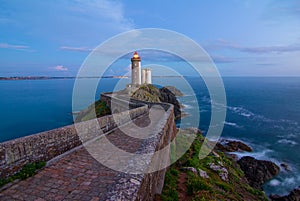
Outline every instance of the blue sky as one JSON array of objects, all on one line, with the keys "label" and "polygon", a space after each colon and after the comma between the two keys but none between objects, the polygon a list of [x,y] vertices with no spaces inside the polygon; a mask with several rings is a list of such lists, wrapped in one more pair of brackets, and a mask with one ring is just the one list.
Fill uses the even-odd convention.
[{"label": "blue sky", "polygon": [[[199,1],[172,1],[168,0],[160,1],[142,1],[128,0],[120,1],[98,0],[64,0],[41,1],[29,0],[25,1],[17,0],[0,0],[0,76],[44,75],[49,76],[75,76],[84,60],[92,49],[111,37],[128,30],[144,28],[158,28],[169,29],[184,34],[199,43],[209,54],[215,62],[222,76],[300,76],[300,1],[296,0],[279,1],[275,0],[237,0],[219,1],[215,0]],[[119,71],[111,71],[111,74],[121,74],[128,70],[128,62],[115,62]]]}]

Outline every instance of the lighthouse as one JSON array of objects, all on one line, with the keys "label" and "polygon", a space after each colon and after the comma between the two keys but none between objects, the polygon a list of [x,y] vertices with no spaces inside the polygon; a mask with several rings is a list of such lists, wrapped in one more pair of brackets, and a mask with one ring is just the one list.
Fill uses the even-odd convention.
[{"label": "lighthouse", "polygon": [[144,68],[146,69],[142,69],[142,77],[141,81],[142,79],[142,84],[152,84],[152,80],[151,69],[149,68]]},{"label": "lighthouse", "polygon": [[137,86],[141,85],[141,60],[137,52],[136,51],[131,59],[131,69],[132,73],[131,78],[132,76],[132,83],[131,81],[132,86]]}]

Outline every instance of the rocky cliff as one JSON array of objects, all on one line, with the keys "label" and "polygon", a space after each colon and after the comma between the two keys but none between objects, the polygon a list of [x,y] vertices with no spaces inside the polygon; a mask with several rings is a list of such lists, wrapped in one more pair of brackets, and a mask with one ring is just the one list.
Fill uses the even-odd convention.
[{"label": "rocky cliff", "polygon": [[[149,84],[150,85],[144,85],[142,86],[134,92],[131,96],[132,98],[144,101],[153,102],[163,102],[170,103],[174,105],[174,109],[175,119],[179,119],[181,117],[181,113],[179,101],[177,99],[175,94],[174,94],[176,91],[176,94],[182,94],[179,90],[172,86],[171,90],[167,88],[167,87],[158,88],[153,85]],[[172,90],[171,92],[172,89],[174,92],[173,94]]]},{"label": "rocky cliff", "polygon": [[[198,157],[199,152],[205,138],[202,136],[199,130],[197,136],[189,150],[174,164],[170,168],[167,173],[164,188],[162,194],[157,196],[157,200],[243,200],[268,200],[265,194],[262,190],[262,184],[267,180],[271,178],[279,172],[279,167],[275,164],[269,161],[265,161],[257,160],[251,157],[244,157],[239,160],[236,156],[230,152],[238,152],[252,151],[251,147],[239,141],[223,140],[217,143],[213,151],[206,157],[200,160]],[[293,196],[297,193],[296,189],[292,196]]]}]

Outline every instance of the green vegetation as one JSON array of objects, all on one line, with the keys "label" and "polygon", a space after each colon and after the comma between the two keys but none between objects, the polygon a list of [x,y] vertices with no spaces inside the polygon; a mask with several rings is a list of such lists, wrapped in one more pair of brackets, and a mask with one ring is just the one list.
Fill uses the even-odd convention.
[{"label": "green vegetation", "polygon": [[98,118],[107,115],[111,114],[110,108],[106,105],[106,102],[99,100],[93,104],[89,106],[86,110],[84,110],[78,114],[77,119],[76,117],[76,122],[83,121],[85,121],[96,118],[96,117]]},{"label": "green vegetation", "polygon": [[187,190],[187,194],[190,195],[194,195],[198,193],[200,191],[206,191],[211,192],[213,191],[212,187],[209,182],[208,182],[204,179],[200,178],[202,177],[197,176],[194,174],[190,172],[188,172]]},{"label": "green vegetation", "polygon": [[[265,195],[264,192],[253,188],[248,185],[244,177],[244,174],[236,162],[222,152],[215,150],[202,160],[199,159],[198,154],[205,139],[199,132],[196,138],[186,153],[174,164],[170,168],[167,172],[164,186],[161,196],[160,194],[161,200],[165,201],[178,200],[179,196],[185,200],[201,201],[210,200],[268,200]],[[224,181],[219,175],[221,171],[215,171],[210,168],[210,164],[220,165],[228,171],[228,181]],[[199,171],[199,169],[206,172],[209,178],[204,178],[182,167],[193,167]],[[185,188],[182,187],[182,179],[185,178],[184,182]],[[176,145],[173,149],[177,149]]]},{"label": "green vegetation", "polygon": [[37,171],[38,170],[42,168],[46,165],[46,162],[37,162],[33,163],[29,163],[23,166],[23,167],[20,171],[13,175],[6,178],[0,179],[0,187],[8,183],[12,182],[17,179],[24,180],[29,177],[33,176]]},{"label": "green vegetation", "polygon": [[161,96],[159,89],[154,86],[154,85],[149,84],[147,85],[143,85],[139,87],[139,89],[134,92],[131,97],[136,99],[151,102],[161,102],[160,98]]},{"label": "green vegetation", "polygon": [[177,185],[178,175],[178,170],[174,169],[175,168],[171,168],[166,172],[165,179],[165,183],[164,188],[162,193],[161,198],[163,201],[178,201]]}]

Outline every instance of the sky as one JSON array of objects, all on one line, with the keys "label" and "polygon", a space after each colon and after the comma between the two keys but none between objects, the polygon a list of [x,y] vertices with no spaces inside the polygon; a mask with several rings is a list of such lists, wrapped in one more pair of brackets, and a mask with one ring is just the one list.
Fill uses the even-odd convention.
[{"label": "sky", "polygon": [[[300,76],[300,1],[296,0],[230,0],[224,1],[210,0],[204,1],[192,0],[188,1],[170,0],[159,1],[113,0],[61,0],[43,1],[29,0],[25,1],[19,0],[0,0],[0,76],[76,76],[85,59],[95,47],[118,34],[135,29],[150,28],[158,28],[171,30],[183,34],[198,43],[212,58],[222,76]],[[116,62],[115,67],[107,73],[114,75],[122,75],[128,71],[129,60],[122,62]],[[170,65],[175,65],[173,61],[157,60],[157,64]]]}]

